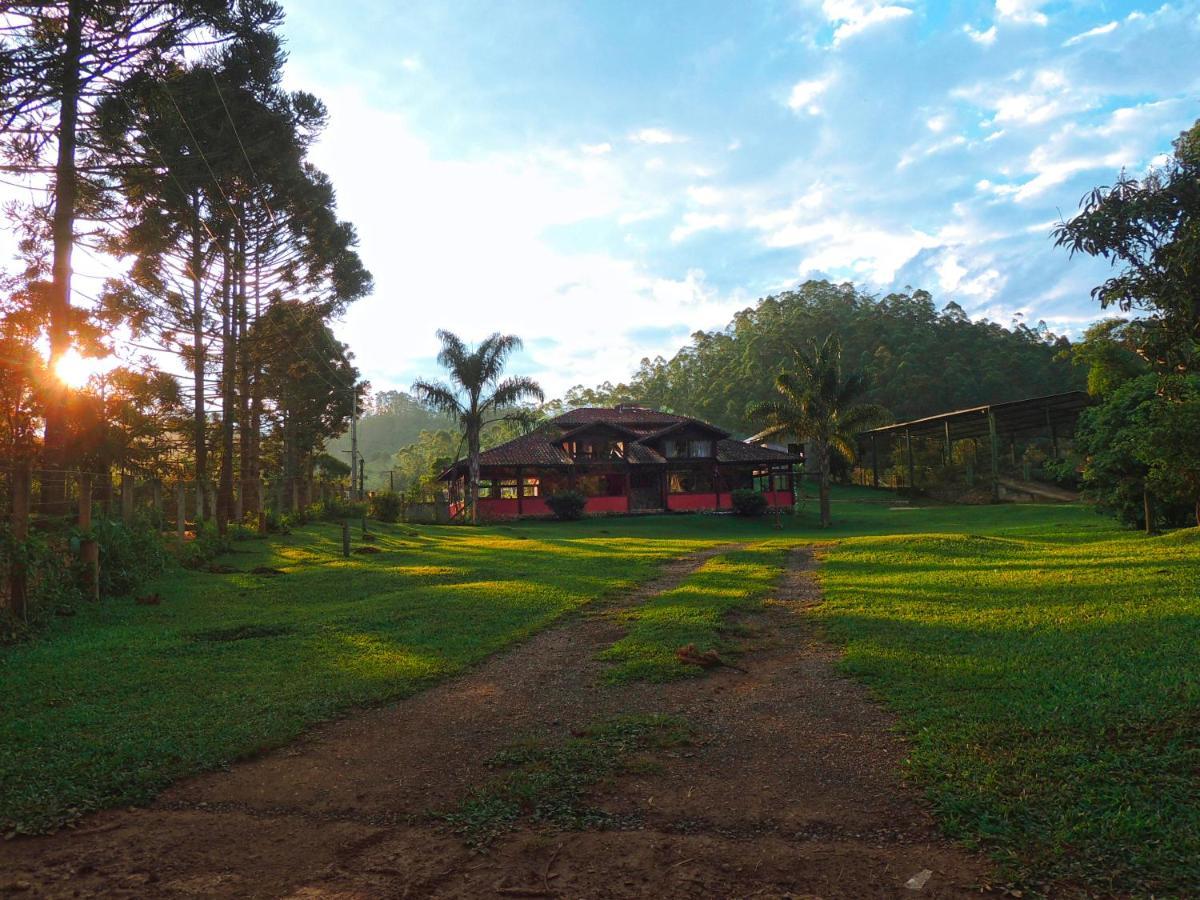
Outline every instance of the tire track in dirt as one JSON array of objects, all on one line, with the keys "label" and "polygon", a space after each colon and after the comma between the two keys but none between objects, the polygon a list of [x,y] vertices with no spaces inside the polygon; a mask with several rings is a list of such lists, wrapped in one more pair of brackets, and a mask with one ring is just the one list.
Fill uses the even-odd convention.
[{"label": "tire track in dirt", "polygon": [[[73,832],[0,846],[0,866],[33,885],[34,896],[197,896],[327,898],[556,896],[567,897],[960,897],[987,880],[988,865],[941,839],[923,802],[899,777],[906,747],[894,730],[895,722],[860,685],[836,673],[837,652],[822,641],[805,611],[820,600],[811,549],[792,551],[787,570],[763,612],[739,618],[748,646],[739,661],[746,675],[728,669],[663,685],[604,685],[598,653],[624,633],[613,613],[675,586],[726,545],[676,560],[632,593],[574,615],[462,675],[386,708],[363,711],[320,728],[288,749],[177,785],[149,809],[99,814]],[[658,769],[597,786],[592,801],[620,821],[637,823],[621,830],[565,832],[520,827],[480,854],[427,814],[452,808],[472,789],[493,777],[486,760],[524,734],[555,741],[601,717],[625,713],[662,713],[687,719],[700,734],[696,744],[657,754]],[[934,874],[919,893],[903,888],[905,880],[925,868]]]}]

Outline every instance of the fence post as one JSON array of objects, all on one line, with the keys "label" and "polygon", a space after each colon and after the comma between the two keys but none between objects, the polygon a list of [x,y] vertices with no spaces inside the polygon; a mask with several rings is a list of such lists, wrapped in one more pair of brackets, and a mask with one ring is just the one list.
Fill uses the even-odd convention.
[{"label": "fence post", "polygon": [[23,621],[27,621],[27,574],[22,544],[28,538],[28,523],[30,506],[31,470],[29,462],[23,462],[13,468],[10,482],[11,498],[10,518],[14,552],[10,565],[9,579],[10,589],[10,603],[13,616]]},{"label": "fence post", "polygon": [[79,480],[78,528],[84,535],[80,542],[80,558],[84,571],[84,586],[86,595],[93,601],[99,600],[99,543],[90,535],[92,524],[92,478],[90,474],[81,473]]},{"label": "fence post", "polygon": [[127,470],[122,472],[121,487],[121,519],[127,525],[131,523],[133,519],[134,503],[134,483],[132,474]]},{"label": "fence post", "polygon": [[342,520],[342,546],[343,556],[348,558],[350,555],[350,526],[348,520]]},{"label": "fence post", "polygon": [[177,539],[181,544],[185,538],[186,528],[186,487],[183,481],[176,482],[176,527]]},{"label": "fence post", "polygon": [[154,509],[156,526],[160,532],[164,529],[165,522],[164,513],[164,507],[163,488],[162,481],[157,477],[152,480],[151,485],[152,504]]}]

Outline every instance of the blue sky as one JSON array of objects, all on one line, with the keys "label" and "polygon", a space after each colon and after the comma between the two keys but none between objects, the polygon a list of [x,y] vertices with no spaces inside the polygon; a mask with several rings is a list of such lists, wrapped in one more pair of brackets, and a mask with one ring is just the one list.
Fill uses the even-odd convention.
[{"label": "blue sky", "polygon": [[572,384],[625,379],[643,356],[673,353],[694,329],[718,327],[757,298],[813,276],[849,279],[877,290],[913,285],[1006,325],[1016,315],[1074,334],[1099,315],[1088,294],[1105,267],[1054,249],[1047,232],[1091,186],[1110,182],[1121,167],[1140,172],[1200,115],[1200,2],[1158,5],[1020,0],[935,3],[916,0],[791,0],[787,2],[467,2],[287,0],[288,84],[315,92],[329,105],[332,123],[313,155],[337,185],[341,212],[358,226],[377,293],[354,307],[337,328],[376,387],[407,387],[416,376],[434,374],[435,328],[447,327],[475,340],[496,329],[520,334],[528,346],[517,365],[556,395]]}]

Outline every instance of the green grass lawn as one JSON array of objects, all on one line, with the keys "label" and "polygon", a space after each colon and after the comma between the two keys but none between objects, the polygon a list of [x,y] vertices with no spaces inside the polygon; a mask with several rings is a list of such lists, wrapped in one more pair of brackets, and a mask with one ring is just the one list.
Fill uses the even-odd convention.
[{"label": "green grass lawn", "polygon": [[1122,531],[1084,507],[1037,506],[891,508],[887,495],[858,489],[837,497],[833,532],[815,529],[815,503],[782,524],[709,516],[647,517],[471,528],[379,526],[378,554],[341,559],[338,527],[318,524],[270,542],[248,541],[223,561],[240,569],[272,564],[288,572],[279,577],[175,572],[149,588],[164,596],[159,607],[112,600],[63,620],[29,643],[0,650],[0,819],[6,831],[50,828],[83,811],[146,799],[171,780],[289,741],[311,725],[354,706],[400,698],[471,664],[586,604],[651,577],[663,560],[733,540],[751,547],[717,557],[677,589],[650,602],[629,619],[630,634],[609,651],[614,679],[664,676],[677,642],[720,645],[722,614],[758,600],[779,568],[783,546],[833,538],[820,575],[828,601],[814,614],[846,652],[845,666],[897,711],[914,744],[910,773],[929,793],[946,830],[995,853],[1024,879],[1057,878],[1115,892],[1198,893],[1200,849],[1200,538],[1195,530],[1153,538]]}]

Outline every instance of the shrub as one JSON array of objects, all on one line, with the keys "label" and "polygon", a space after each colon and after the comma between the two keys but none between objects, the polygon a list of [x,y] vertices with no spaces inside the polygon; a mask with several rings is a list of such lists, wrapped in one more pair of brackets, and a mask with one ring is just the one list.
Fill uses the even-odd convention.
[{"label": "shrub", "polygon": [[576,520],[582,517],[586,503],[586,497],[579,492],[567,490],[553,494],[546,498],[547,505],[558,520]]},{"label": "shrub", "polygon": [[7,615],[3,610],[9,599],[6,595],[10,587],[6,578],[0,578],[0,645],[25,637],[52,614],[69,615],[74,607],[82,598],[80,587],[80,571],[69,544],[59,536],[33,532],[22,542],[14,540],[7,522],[0,522],[0,573],[7,573],[14,558],[22,560],[26,566],[28,599],[27,620],[19,621]]},{"label": "shrub", "polygon": [[734,513],[739,516],[750,517],[761,517],[766,513],[768,505],[766,497],[760,492],[750,489],[740,489],[732,492],[731,499]]},{"label": "shrub", "polygon": [[231,540],[226,536],[221,536],[214,522],[203,521],[198,523],[193,541],[185,542],[179,549],[179,562],[187,568],[198,568],[218,555],[231,550]]},{"label": "shrub", "polygon": [[372,495],[370,499],[370,514],[372,518],[385,523],[394,523],[399,521],[403,507],[401,497],[398,493],[386,492]]},{"label": "shrub", "polygon": [[144,581],[162,572],[168,562],[168,555],[160,533],[149,522],[141,521],[129,524],[119,521],[102,519],[94,523],[91,535],[97,542],[99,550],[100,592],[103,597],[121,596],[130,593]]},{"label": "shrub", "polygon": [[326,500],[311,504],[304,512],[307,520],[330,521],[338,521],[350,519],[359,519],[367,515],[367,504],[363,502],[350,502],[340,497],[333,497]]}]

